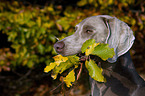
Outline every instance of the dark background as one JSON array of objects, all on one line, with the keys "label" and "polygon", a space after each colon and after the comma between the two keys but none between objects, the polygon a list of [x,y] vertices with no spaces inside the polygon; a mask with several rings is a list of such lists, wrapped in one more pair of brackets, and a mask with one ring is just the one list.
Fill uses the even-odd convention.
[{"label": "dark background", "polygon": [[45,74],[43,71],[46,65],[48,65],[52,60],[51,58],[56,55],[53,49],[53,45],[56,41],[55,36],[61,39],[69,35],[73,34],[75,25],[85,18],[89,16],[100,15],[107,15],[114,16],[128,24],[134,32],[136,39],[134,44],[130,51],[131,55],[133,61],[137,71],[141,77],[145,78],[145,61],[144,63],[145,55],[145,9],[145,0],[134,0],[130,1],[126,0],[82,0],[78,1],[78,0],[21,0],[1,0],[0,3],[0,92],[1,96],[49,96],[72,95],[79,96],[80,94],[87,95],[89,94],[89,90],[88,76],[87,71],[84,70],[79,80],[75,83],[73,87],[67,89],[65,84],[58,86],[61,82],[59,79],[55,80],[51,79],[51,72]]}]

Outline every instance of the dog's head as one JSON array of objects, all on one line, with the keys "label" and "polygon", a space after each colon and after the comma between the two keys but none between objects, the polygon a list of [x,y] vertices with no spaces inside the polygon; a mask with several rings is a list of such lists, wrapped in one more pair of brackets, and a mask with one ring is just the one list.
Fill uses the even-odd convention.
[{"label": "dog's head", "polygon": [[89,17],[85,19],[77,25],[76,26],[76,32],[72,35],[67,37],[62,40],[57,42],[54,46],[55,49],[57,53],[62,55],[64,56],[73,55],[81,52],[81,49],[82,45],[86,40],[91,39],[95,39],[96,43],[99,42],[104,43],[108,43],[110,48],[114,48],[115,54],[116,55],[112,58],[110,58],[107,60],[111,63],[115,62],[119,56],[120,56],[126,53],[131,47],[133,43],[135,38],[133,35],[133,33],[129,26],[125,23],[114,17],[109,16],[105,15],[97,15],[99,16],[95,16]]}]

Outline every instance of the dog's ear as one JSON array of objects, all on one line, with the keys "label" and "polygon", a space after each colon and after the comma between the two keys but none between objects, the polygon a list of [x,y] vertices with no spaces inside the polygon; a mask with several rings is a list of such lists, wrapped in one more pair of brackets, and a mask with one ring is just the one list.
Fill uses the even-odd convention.
[{"label": "dog's ear", "polygon": [[112,58],[109,58],[108,61],[109,62],[111,63],[116,62],[117,58],[122,55],[124,54],[130,49],[134,42],[135,38],[133,34],[133,32],[130,28],[125,22],[121,21],[118,19],[117,18],[105,15],[101,15],[100,17],[102,18],[105,24],[108,29],[108,36],[106,40],[106,43],[108,43],[110,48],[114,48],[115,54],[116,55]]}]

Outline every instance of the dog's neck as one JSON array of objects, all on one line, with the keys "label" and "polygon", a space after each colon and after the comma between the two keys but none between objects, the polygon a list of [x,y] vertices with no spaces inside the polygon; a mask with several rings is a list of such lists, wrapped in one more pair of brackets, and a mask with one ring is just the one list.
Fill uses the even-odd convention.
[{"label": "dog's neck", "polygon": [[[92,89],[94,90],[91,90],[94,95],[92,96],[130,96],[130,94],[132,94],[136,89],[136,88],[145,86],[144,80],[140,77],[136,71],[130,56],[130,53],[128,52],[122,56],[118,58],[118,61],[112,64],[110,63],[104,63],[100,64],[103,66],[101,66],[104,70],[104,75],[107,80],[107,82],[105,83],[95,82],[97,81],[92,80],[92,84],[91,82],[93,88]],[[109,95],[104,95],[106,94],[111,94]],[[95,91],[96,90],[98,91]]]},{"label": "dog's neck", "polygon": [[128,79],[132,82],[138,86],[143,86],[144,84],[144,80],[140,77],[136,71],[136,70],[133,63],[129,52],[127,52],[127,53],[119,58],[118,62],[115,67],[113,71],[121,75],[122,76],[123,76]]}]

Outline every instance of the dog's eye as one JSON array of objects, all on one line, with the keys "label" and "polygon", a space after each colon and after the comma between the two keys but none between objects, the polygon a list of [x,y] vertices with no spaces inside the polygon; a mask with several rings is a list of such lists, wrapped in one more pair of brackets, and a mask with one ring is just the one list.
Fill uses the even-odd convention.
[{"label": "dog's eye", "polygon": [[93,33],[93,30],[86,30],[86,33]]}]

